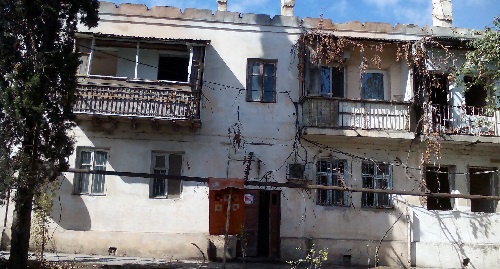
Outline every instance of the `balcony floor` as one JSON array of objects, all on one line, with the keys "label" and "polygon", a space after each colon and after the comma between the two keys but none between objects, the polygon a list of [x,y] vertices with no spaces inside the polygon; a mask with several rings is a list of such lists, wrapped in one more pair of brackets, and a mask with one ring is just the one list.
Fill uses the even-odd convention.
[{"label": "balcony floor", "polygon": [[304,127],[302,130],[302,135],[306,137],[311,137],[324,136],[322,137],[331,136],[358,137],[375,138],[401,139],[404,140],[411,140],[415,138],[415,133],[411,132],[401,131],[379,130],[350,129],[319,128],[315,127]]}]

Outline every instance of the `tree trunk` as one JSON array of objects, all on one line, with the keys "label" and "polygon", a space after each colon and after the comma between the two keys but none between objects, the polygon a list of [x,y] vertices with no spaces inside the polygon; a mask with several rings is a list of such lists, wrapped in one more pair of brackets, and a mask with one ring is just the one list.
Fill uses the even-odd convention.
[{"label": "tree trunk", "polygon": [[28,187],[17,188],[15,196],[15,205],[13,221],[11,231],[11,245],[9,263],[9,269],[24,269],[27,267],[29,243],[31,226],[31,217],[34,192]]}]

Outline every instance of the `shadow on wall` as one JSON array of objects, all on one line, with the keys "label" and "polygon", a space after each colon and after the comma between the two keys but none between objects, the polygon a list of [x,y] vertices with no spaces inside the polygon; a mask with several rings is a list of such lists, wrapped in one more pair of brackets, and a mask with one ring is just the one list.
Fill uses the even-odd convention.
[{"label": "shadow on wall", "polygon": [[[486,244],[481,242],[487,242],[491,240],[490,238],[495,236],[495,232],[493,228],[493,224],[496,218],[496,214],[480,214],[468,212],[456,211],[431,211],[421,210],[418,214],[414,213],[412,229],[413,231],[413,241],[412,245],[420,242],[425,243],[434,243],[428,237],[433,235],[438,238],[440,244],[446,245],[450,243],[456,256],[456,261],[468,264],[469,268],[478,268],[471,256],[476,254],[468,252],[472,249],[467,245],[476,244]],[[416,255],[414,246],[412,251],[413,265],[416,261]],[[422,221],[428,224],[424,226],[420,225]],[[423,239],[421,233],[425,234]]]},{"label": "shadow on wall", "polygon": [[87,208],[81,196],[72,194],[74,189],[73,184],[68,180],[66,176],[62,176],[59,189],[54,199],[51,215],[52,220],[65,229],[68,230],[87,231],[91,229],[91,219]]}]

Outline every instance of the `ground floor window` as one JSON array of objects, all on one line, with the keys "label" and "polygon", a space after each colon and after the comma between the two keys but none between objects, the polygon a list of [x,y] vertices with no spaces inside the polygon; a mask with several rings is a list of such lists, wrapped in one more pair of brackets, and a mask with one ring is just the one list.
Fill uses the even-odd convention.
[{"label": "ground floor window", "polygon": [[[152,169],[153,174],[159,175],[163,175],[182,176],[182,154],[174,153],[170,153],[154,152],[152,156]],[[154,178],[151,182],[150,189],[150,196],[153,198],[179,198],[182,191],[182,184],[181,180],[173,179]]]},{"label": "ground floor window", "polygon": [[[425,169],[425,183],[428,190],[432,193],[450,193],[450,167],[441,167],[427,166]],[[450,198],[445,198],[427,197],[427,210],[452,210],[451,200]]]},{"label": "ground floor window", "polygon": [[[328,186],[332,186],[347,187],[347,174],[346,176],[347,168],[347,161],[338,159],[326,159],[317,161],[317,184]],[[348,206],[348,196],[347,192],[340,191],[334,190],[318,190],[317,204],[327,206]]]},{"label": "ground floor window", "polygon": [[[469,168],[469,180],[470,194],[473,195],[494,196],[498,196],[498,190],[496,186],[498,186],[498,180],[497,173],[496,169],[492,168]],[[471,199],[471,212],[477,212],[492,213],[496,212],[497,201],[493,200],[479,199]]]},{"label": "ground floor window", "polygon": [[[85,148],[81,148],[77,150],[77,167],[81,169],[97,170],[101,170],[105,171],[108,157],[108,153],[105,149]],[[97,174],[84,173],[76,175],[77,182],[75,190],[75,193],[80,194],[94,194],[101,195],[105,194],[105,175]]]},{"label": "ground floor window", "polygon": [[[392,165],[383,163],[372,162],[364,161],[362,164],[362,174],[363,188],[376,189],[392,189]],[[362,193],[362,207],[384,208],[388,208],[392,207],[391,198],[391,194],[379,193]]]}]

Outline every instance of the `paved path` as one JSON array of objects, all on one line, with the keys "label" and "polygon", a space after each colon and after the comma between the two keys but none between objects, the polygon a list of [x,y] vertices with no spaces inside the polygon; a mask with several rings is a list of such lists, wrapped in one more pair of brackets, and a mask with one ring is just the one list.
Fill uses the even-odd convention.
[{"label": "paved path", "polygon": [[[163,268],[184,268],[188,269],[203,268],[207,268],[211,269],[222,268],[222,263],[216,262],[210,262],[206,264],[202,264],[202,261],[182,260],[183,261],[149,258],[144,258],[120,256],[106,256],[94,255],[76,254],[54,253],[47,253],[45,258],[49,261],[69,262],[88,263],[105,265],[109,268],[113,268],[115,266],[124,266],[124,268],[140,268],[140,266],[147,266]],[[260,262],[249,262],[243,265],[240,260],[236,262],[228,262],[226,268],[229,269],[282,269],[290,269],[289,265],[285,263],[275,262],[266,263]],[[0,251],[0,258],[8,259],[9,255],[8,251]],[[355,267],[328,266],[323,268],[342,268],[346,269]],[[34,258],[33,254],[29,255]],[[365,267],[357,267],[360,268],[367,268]]]}]

